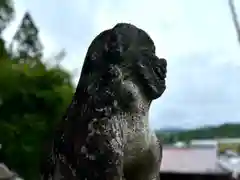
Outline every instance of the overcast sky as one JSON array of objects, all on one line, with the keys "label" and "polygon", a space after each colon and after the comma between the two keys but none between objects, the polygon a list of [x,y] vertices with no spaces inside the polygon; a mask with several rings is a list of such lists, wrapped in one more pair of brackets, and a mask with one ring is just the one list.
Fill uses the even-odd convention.
[{"label": "overcast sky", "polygon": [[[155,43],[158,56],[166,58],[168,62],[167,89],[163,95],[152,104],[150,112],[150,123],[153,128],[172,127],[192,127],[229,122],[240,122],[240,48],[238,44],[228,5],[228,0],[123,0],[119,1],[113,0],[25,0],[15,0],[16,18],[12,24],[5,32],[4,36],[6,40],[10,40],[25,11],[30,11],[37,25],[40,29],[40,36],[45,48],[46,57],[48,57],[65,47],[68,54],[62,65],[71,71],[76,68],[81,69],[82,64],[87,48],[95,36],[105,29],[113,27],[117,22],[129,22],[147,31]],[[235,0],[237,11],[240,17],[240,3]],[[78,71],[76,78],[80,76],[80,71]]]}]

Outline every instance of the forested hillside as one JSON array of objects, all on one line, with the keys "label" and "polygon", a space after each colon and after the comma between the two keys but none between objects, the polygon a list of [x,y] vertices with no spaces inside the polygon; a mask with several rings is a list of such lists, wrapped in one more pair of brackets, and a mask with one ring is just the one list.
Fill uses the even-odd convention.
[{"label": "forested hillside", "polygon": [[161,132],[161,130],[156,131],[157,134],[159,138],[164,140],[165,143],[169,143],[177,141],[188,141],[192,139],[203,139],[222,138],[230,137],[233,138],[240,138],[240,124],[222,124],[224,125],[215,126],[205,127],[189,130],[184,130],[173,132],[165,132],[167,131]]}]

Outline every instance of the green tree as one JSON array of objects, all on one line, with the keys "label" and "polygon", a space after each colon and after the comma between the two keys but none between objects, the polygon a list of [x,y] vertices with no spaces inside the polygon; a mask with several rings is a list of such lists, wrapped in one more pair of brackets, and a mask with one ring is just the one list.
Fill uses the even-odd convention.
[{"label": "green tree", "polygon": [[14,11],[13,4],[12,0],[1,0],[0,3],[0,37],[3,31],[6,27],[9,22],[13,19],[14,15]]},{"label": "green tree", "polygon": [[39,63],[33,67],[27,63],[17,64],[12,61],[0,61],[0,95],[1,99],[0,106],[0,141],[2,145],[2,149],[0,152],[2,161],[26,179],[38,179],[38,174],[41,150],[43,144],[43,140],[51,136],[55,126],[61,118],[66,108],[70,101],[73,94],[73,87],[70,75],[58,67],[47,68],[41,61],[36,61]]},{"label": "green tree", "polygon": [[24,15],[21,23],[18,30],[16,32],[11,43],[11,50],[14,55],[20,59],[18,60],[29,60],[32,58],[41,58],[43,54],[43,47],[39,39],[38,34],[39,36],[39,31],[34,22],[30,14],[31,13],[26,12]]},{"label": "green tree", "polygon": [[1,61],[7,58],[8,54],[8,53],[5,47],[5,42],[0,36],[0,61]]},{"label": "green tree", "polygon": [[240,126],[240,124],[222,124],[222,125],[211,127],[206,127],[195,129],[185,131],[177,133],[175,133],[179,140],[184,141],[188,141],[194,139],[204,139],[223,138],[227,137],[231,138],[235,138],[240,136],[240,130],[239,132]]},{"label": "green tree", "polygon": [[57,53],[54,57],[54,60],[57,66],[58,65],[59,66],[61,62],[65,59],[66,55],[66,53],[65,49],[63,49]]},{"label": "green tree", "polygon": [[[29,13],[26,13],[18,30],[13,40],[17,44],[16,51],[13,55],[9,56],[6,50],[4,39],[0,39],[0,46],[1,50],[0,59],[0,142],[2,145],[0,152],[0,162],[4,162],[11,169],[27,180],[35,180],[39,179],[39,166],[43,147],[45,140],[51,137],[57,124],[61,119],[72,97],[74,88],[72,83],[72,79],[71,75],[56,64],[51,67],[43,63],[42,54],[42,46],[38,39],[38,30],[34,24]],[[56,61],[63,59],[65,55],[64,50],[55,57]]]},{"label": "green tree", "polygon": [[237,151],[240,155],[240,143],[237,148]]}]

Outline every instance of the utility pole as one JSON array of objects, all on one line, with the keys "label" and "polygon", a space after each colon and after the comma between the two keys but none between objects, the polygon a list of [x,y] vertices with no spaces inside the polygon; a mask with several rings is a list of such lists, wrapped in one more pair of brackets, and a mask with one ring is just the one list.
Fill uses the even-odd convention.
[{"label": "utility pole", "polygon": [[238,20],[238,15],[237,17],[236,9],[234,4],[234,0],[228,0],[229,7],[231,12],[233,22],[235,27],[237,38],[239,44],[240,46],[240,28]]}]

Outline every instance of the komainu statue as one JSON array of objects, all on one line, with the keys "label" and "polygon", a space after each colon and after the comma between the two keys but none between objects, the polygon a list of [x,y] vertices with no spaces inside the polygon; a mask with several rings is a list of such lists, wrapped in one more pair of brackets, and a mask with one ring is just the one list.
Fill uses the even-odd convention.
[{"label": "komainu statue", "polygon": [[155,54],[155,46],[153,41],[146,32],[133,25],[124,23],[119,23],[114,27],[101,33],[94,39],[89,48],[86,56],[79,81],[71,103],[53,139],[47,160],[45,160],[41,169],[41,176],[43,180],[151,180],[155,180],[159,179],[159,171],[162,155],[162,151],[160,143],[157,139],[154,132],[149,129],[148,113],[151,102],[162,95],[166,88],[165,82],[167,62],[162,58],[158,58]]}]

